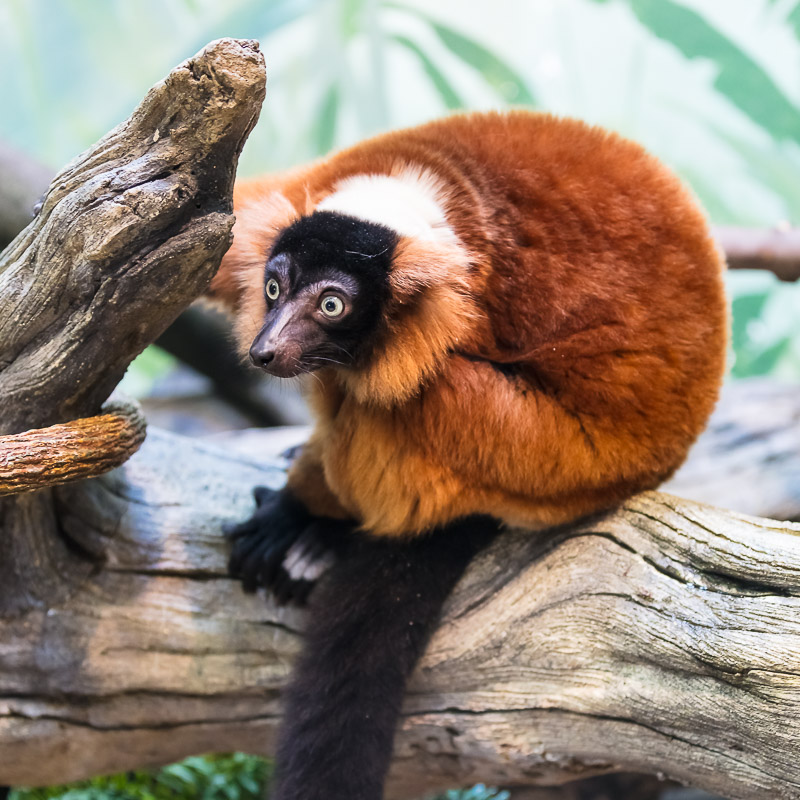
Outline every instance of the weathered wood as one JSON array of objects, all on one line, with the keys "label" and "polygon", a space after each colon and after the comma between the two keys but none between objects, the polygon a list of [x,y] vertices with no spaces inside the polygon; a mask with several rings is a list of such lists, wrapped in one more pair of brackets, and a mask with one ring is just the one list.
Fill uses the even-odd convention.
[{"label": "weathered wood", "polygon": [[106,404],[99,415],[48,427],[0,437],[0,495],[13,495],[101,475],[122,464],[139,448],[145,437],[146,422],[138,403],[115,402]]},{"label": "weathered wood", "polygon": [[131,117],[56,175],[36,220],[9,246],[0,260],[0,394],[3,398],[1,433],[13,433],[95,413],[119,381],[131,360],[169,324],[207,285],[231,240],[233,183],[238,154],[257,117],[264,94],[264,64],[256,44],[222,39],[175,69],[166,80],[154,87]]},{"label": "weathered wood", "polygon": [[[800,717],[796,714],[800,675],[800,526],[748,518],[653,492],[633,499],[620,511],[554,534],[509,533],[475,563],[449,602],[442,623],[412,681],[398,738],[390,786],[391,797],[412,797],[431,790],[479,781],[516,786],[555,783],[614,770],[660,773],[737,800],[800,797]],[[281,687],[300,645],[301,612],[276,607],[268,598],[244,595],[226,573],[221,524],[244,517],[251,508],[250,487],[258,483],[278,486],[283,470],[233,450],[153,431],[132,460],[104,477],[54,490],[62,526],[78,547],[103,557],[105,565],[64,602],[0,622],[0,783],[46,783],[176,759],[188,753],[233,748],[269,753],[274,743]]]},{"label": "weathered wood", "polygon": [[[233,183],[239,152],[258,115],[264,94],[264,64],[256,42],[218,41],[184,63],[151,90],[133,115],[59,173],[52,183],[38,216],[6,249],[0,259],[0,434],[14,434],[95,414],[117,384],[131,360],[159,335],[184,307],[205,289],[231,240]],[[63,539],[50,492],[45,491],[0,499],[0,613],[18,613],[31,606],[48,606],[66,597],[94,566]]]},{"label": "weathered wood", "polygon": [[797,384],[783,383],[767,380],[751,379],[726,386],[707,430],[694,446],[687,462],[663,488],[673,494],[749,514],[784,520],[800,520],[800,395]]}]

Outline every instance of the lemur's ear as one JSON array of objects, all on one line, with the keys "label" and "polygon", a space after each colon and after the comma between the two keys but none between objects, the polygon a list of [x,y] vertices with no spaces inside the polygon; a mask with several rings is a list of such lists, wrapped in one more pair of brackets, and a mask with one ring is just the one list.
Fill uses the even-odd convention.
[{"label": "lemur's ear", "polygon": [[240,310],[244,294],[263,281],[263,271],[270,251],[277,234],[297,217],[296,209],[282,193],[256,182],[237,185],[234,194],[234,211],[236,218],[233,230],[234,241],[224,256],[217,272],[203,296],[233,312]]}]

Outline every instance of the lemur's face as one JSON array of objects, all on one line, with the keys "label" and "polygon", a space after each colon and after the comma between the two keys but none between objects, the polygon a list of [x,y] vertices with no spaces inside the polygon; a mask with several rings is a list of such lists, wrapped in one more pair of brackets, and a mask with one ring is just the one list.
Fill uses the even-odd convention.
[{"label": "lemur's face", "polygon": [[250,347],[250,358],[255,365],[278,377],[289,378],[325,367],[351,366],[366,358],[383,313],[389,291],[388,275],[397,237],[389,228],[331,212],[318,211],[296,221],[279,235],[266,266],[264,285],[266,312],[263,326]]}]

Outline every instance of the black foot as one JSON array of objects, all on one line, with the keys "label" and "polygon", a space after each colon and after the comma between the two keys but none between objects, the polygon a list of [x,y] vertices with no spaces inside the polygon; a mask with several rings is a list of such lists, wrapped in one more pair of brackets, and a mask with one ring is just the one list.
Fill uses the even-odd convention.
[{"label": "black foot", "polygon": [[257,507],[253,515],[242,523],[228,527],[225,532],[233,546],[229,562],[230,575],[241,579],[245,592],[253,592],[263,586],[272,593],[279,604],[304,605],[317,581],[347,545],[354,524],[345,521],[313,517],[298,500],[286,491],[277,492],[264,487],[257,487],[254,491]]}]

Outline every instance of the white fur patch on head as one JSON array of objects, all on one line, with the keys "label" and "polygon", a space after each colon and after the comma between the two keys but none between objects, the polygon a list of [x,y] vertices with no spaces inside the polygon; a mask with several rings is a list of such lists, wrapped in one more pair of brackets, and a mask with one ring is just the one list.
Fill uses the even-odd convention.
[{"label": "white fur patch on head", "polygon": [[362,174],[348,177],[337,184],[334,192],[326,197],[316,206],[316,210],[336,212],[388,227],[400,235],[424,240],[453,241],[456,237],[448,224],[441,200],[443,192],[439,182],[429,173],[409,166],[393,174]]}]

